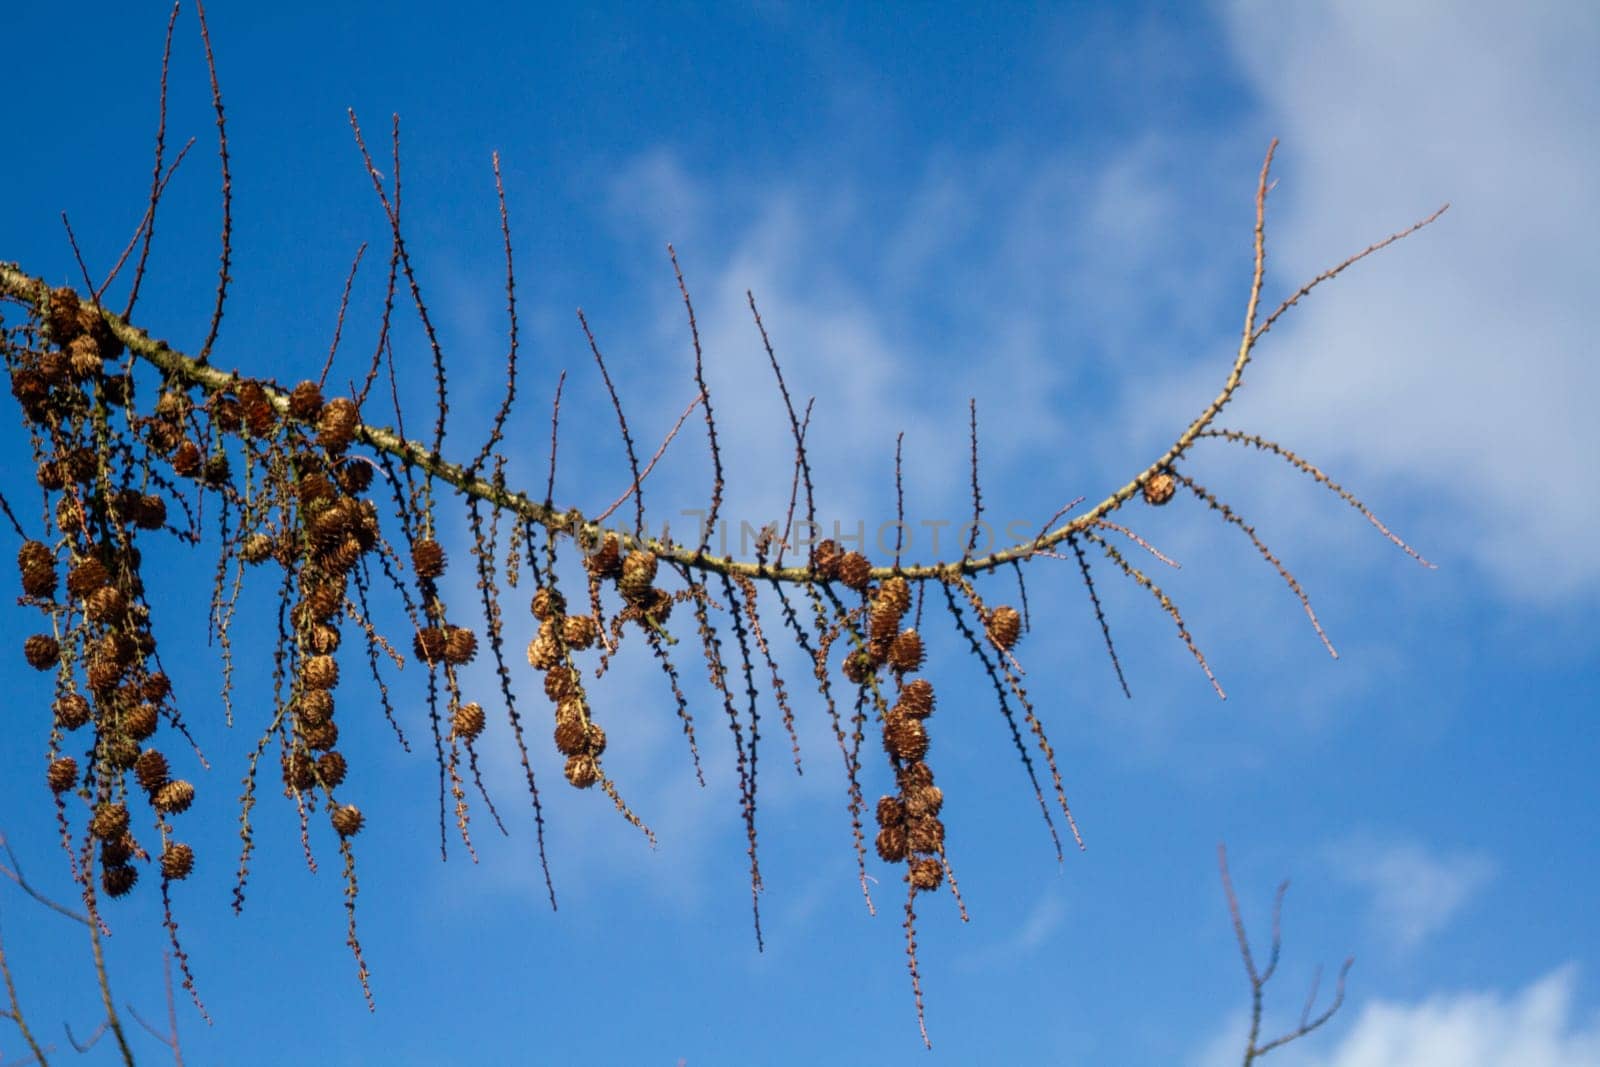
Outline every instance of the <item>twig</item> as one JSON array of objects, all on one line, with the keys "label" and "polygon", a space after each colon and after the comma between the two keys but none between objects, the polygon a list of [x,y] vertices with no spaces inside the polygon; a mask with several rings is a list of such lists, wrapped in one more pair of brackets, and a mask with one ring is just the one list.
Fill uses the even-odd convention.
[{"label": "twig", "polygon": [[1282,904],[1289,885],[1288,881],[1280,882],[1274,898],[1270,952],[1266,968],[1258,969],[1252,953],[1228,867],[1226,845],[1218,844],[1219,871],[1232,925],[1251,989],[1251,1014],[1250,1027],[1242,1067],[1249,1067],[1267,1053],[1308,1035],[1328,1022],[1343,1004],[1347,975],[1354,962],[1353,955],[1343,962],[1338,975],[1335,994],[1330,1006],[1314,1019],[1310,1017],[1320,981],[1320,967],[1316,973],[1296,1028],[1264,1044],[1260,1042],[1265,987],[1275,973],[1280,960],[1282,943],[1281,930]]}]

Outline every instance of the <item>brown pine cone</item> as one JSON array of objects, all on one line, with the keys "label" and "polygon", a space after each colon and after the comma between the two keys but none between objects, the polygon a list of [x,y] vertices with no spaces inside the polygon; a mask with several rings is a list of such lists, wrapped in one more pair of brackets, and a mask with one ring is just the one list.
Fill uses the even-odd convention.
[{"label": "brown pine cone", "polygon": [[916,669],[923,663],[924,653],[922,641],[918,632],[914,629],[906,629],[895,638],[889,649],[888,662],[893,669],[899,672],[908,672]]},{"label": "brown pine cone", "polygon": [[888,826],[899,825],[904,821],[906,813],[905,806],[900,797],[889,795],[884,795],[878,800],[876,808],[876,817],[880,826]]},{"label": "brown pine cone", "polygon": [[898,825],[881,828],[875,839],[875,845],[880,858],[887,862],[899,862],[905,859],[908,853],[907,841],[905,829]]},{"label": "brown pine cone", "polygon": [[562,626],[563,640],[569,647],[580,650],[590,648],[597,638],[598,630],[594,618],[587,615],[577,615],[564,618]]},{"label": "brown pine cone", "polygon": [[29,596],[48,597],[56,590],[58,578],[56,573],[54,556],[48,546],[41,542],[30,540],[25,542],[18,551],[18,563],[23,591]]},{"label": "brown pine cone", "polygon": [[157,731],[159,724],[158,712],[154,704],[142,703],[134,706],[123,714],[122,729],[131,738],[141,741],[149,738]]},{"label": "brown pine cone", "polygon": [[934,706],[934,688],[928,680],[919,678],[906,683],[900,693],[895,708],[895,712],[917,718],[925,718],[932,713]]},{"label": "brown pine cone", "polygon": [[536,619],[543,622],[552,618],[559,618],[565,614],[565,598],[559,591],[548,588],[540,588],[534,595],[531,602],[531,610]]},{"label": "brown pine cone", "polygon": [[942,807],[943,797],[942,791],[938,786],[929,785],[912,789],[905,796],[905,809],[909,818],[921,819],[938,814]]},{"label": "brown pine cone", "polygon": [[417,540],[413,545],[411,553],[414,571],[419,579],[436,579],[443,575],[446,564],[446,555],[441,545],[435,540],[429,538]]},{"label": "brown pine cone", "polygon": [[911,861],[908,872],[908,880],[915,889],[921,891],[930,891],[938,888],[943,878],[943,863],[938,859],[930,857]]},{"label": "brown pine cone", "polygon": [[815,546],[812,556],[813,567],[819,575],[825,579],[832,579],[838,576],[838,568],[844,554],[839,545],[831,539],[824,539]]},{"label": "brown pine cone", "polygon": [[289,394],[289,411],[292,417],[304,423],[316,423],[322,414],[323,400],[320,388],[315,382],[307,380],[297,384]]},{"label": "brown pine cone", "polygon": [[90,721],[91,709],[88,700],[80,694],[70,693],[64,695],[57,700],[54,707],[56,723],[66,730],[76,730]]},{"label": "brown pine cone", "polygon": [[1021,633],[1021,616],[1013,607],[1001,606],[991,611],[987,624],[988,633],[1000,649],[1009,651],[1016,643]]},{"label": "brown pine cone", "polygon": [[837,567],[837,575],[840,581],[847,586],[858,591],[866,589],[870,581],[871,564],[863,554],[852,551],[840,558]]},{"label": "brown pine cone", "polygon": [[136,868],[126,865],[103,866],[101,880],[103,889],[109,897],[118,898],[124,896],[131,891],[138,879],[138,872]]},{"label": "brown pine cone", "polygon": [[364,822],[364,816],[356,806],[349,804],[333,808],[330,812],[330,820],[336,832],[342,837],[351,837],[360,832]]},{"label": "brown pine cone", "polygon": [[141,753],[134,765],[134,772],[139,785],[149,793],[156,793],[167,783],[169,776],[169,765],[164,755],[156,749],[147,749]]},{"label": "brown pine cone", "polygon": [[156,794],[153,800],[154,807],[164,813],[175,814],[184,812],[193,802],[195,791],[193,784],[183,780],[173,780],[164,785]]},{"label": "brown pine cone", "polygon": [[330,750],[322,753],[316,762],[316,773],[326,787],[330,789],[335,788],[343,782],[346,776],[348,768],[345,757],[341,753]]},{"label": "brown pine cone", "polygon": [[883,729],[883,743],[886,750],[898,759],[909,761],[919,761],[927,752],[929,745],[928,733],[920,720],[912,717],[891,712],[885,721]]},{"label": "brown pine cone", "polygon": [[474,658],[477,648],[476,634],[469,628],[454,626],[445,628],[444,661],[453,665],[464,665]]},{"label": "brown pine cone", "polygon": [[1175,494],[1178,483],[1176,477],[1168,471],[1161,471],[1151,476],[1144,484],[1142,488],[1143,497],[1147,504],[1154,506],[1162,506],[1169,502]]},{"label": "brown pine cone", "polygon": [[483,731],[486,725],[486,716],[480,704],[473,702],[457,706],[452,715],[452,731],[454,735],[468,742],[474,741]]},{"label": "brown pine cone", "polygon": [[338,684],[339,672],[337,663],[330,655],[315,655],[304,660],[301,669],[301,680],[306,689],[330,690]]},{"label": "brown pine cone", "polygon": [[58,794],[68,791],[73,788],[76,783],[78,767],[76,762],[71,756],[63,756],[57,758],[50,763],[47,772],[47,782],[52,792]]},{"label": "brown pine cone", "polygon": [[163,875],[168,880],[182,880],[192,872],[194,861],[194,851],[190,845],[179,842],[170,842],[165,847],[160,858],[160,863]]},{"label": "brown pine cone", "polygon": [[36,669],[43,671],[56,668],[60,657],[60,645],[54,636],[43,634],[36,634],[25,639],[23,648],[26,661]]},{"label": "brown pine cone", "polygon": [[908,821],[907,825],[908,845],[912,852],[927,854],[937,854],[943,846],[944,836],[944,826],[938,818],[929,816]]},{"label": "brown pine cone", "polygon": [[114,840],[126,832],[129,825],[129,813],[126,805],[119,802],[104,802],[97,806],[89,824],[90,834],[103,841]]},{"label": "brown pine cone", "polygon": [[566,778],[576,788],[585,789],[594,785],[599,779],[598,764],[592,756],[585,754],[577,754],[568,758],[564,770]]},{"label": "brown pine cone", "polygon": [[317,442],[328,452],[335,455],[344,452],[353,440],[359,424],[359,412],[355,403],[348,398],[337,397],[324,404],[317,423]]}]

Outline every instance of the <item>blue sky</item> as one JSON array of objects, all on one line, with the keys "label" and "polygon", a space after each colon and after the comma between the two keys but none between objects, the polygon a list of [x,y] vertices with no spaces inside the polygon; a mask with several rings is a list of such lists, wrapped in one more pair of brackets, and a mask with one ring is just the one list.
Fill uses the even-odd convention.
[{"label": "blue sky", "polygon": [[[636,648],[595,692],[612,772],[662,839],[654,853],[599,797],[565,788],[555,753],[534,739],[560,911],[549,911],[505,723],[485,735],[485,770],[512,836],[476,824],[481,861],[438,861],[433,762],[398,750],[380,717],[341,719],[362,807],[360,920],[379,1010],[366,1013],[345,946],[336,855],[305,871],[291,809],[264,795],[249,902],[241,919],[229,910],[241,763],[268,708],[270,589],[244,601],[237,727],[225,729],[203,626],[183,606],[207,595],[208,554],[161,553],[156,622],[186,711],[212,764],[186,825],[200,868],[175,896],[214,1026],[179,1014],[189,1063],[1220,1063],[1237,1061],[1248,1000],[1214,867],[1225,839],[1252,931],[1264,939],[1273,886],[1289,876],[1282,977],[1269,994],[1269,1030],[1293,1019],[1314,966],[1356,955],[1347,1007],[1327,1030],[1271,1062],[1334,1065],[1600,1063],[1596,696],[1594,360],[1596,109],[1600,16],[1580,4],[1243,4],[881,9],[767,3],[736,9],[586,5],[582,12],[437,5],[220,5],[210,12],[234,164],[234,286],[214,363],[294,382],[321,367],[351,255],[370,241],[333,380],[361,375],[376,332],[387,232],[346,124],[352,106],[376,146],[400,113],[409,243],[453,366],[449,447],[474,448],[503,381],[504,289],[490,152],[500,151],[516,247],[525,361],[512,478],[542,480],[554,378],[569,370],[558,499],[593,511],[621,492],[625,468],[573,308],[590,316],[642,442],[658,442],[693,394],[688,339],[665,245],[674,242],[696,302],[729,466],[729,513],[767,521],[788,497],[790,445],[744,296],[752,288],[796,394],[817,397],[812,429],[823,516],[890,518],[894,434],[906,431],[908,512],[934,520],[966,516],[966,403],[976,398],[990,514],[1039,523],[1076,495],[1099,499],[1159,453],[1226,375],[1247,290],[1254,179],[1268,140],[1282,138],[1269,217],[1269,303],[1355,250],[1451,201],[1444,220],[1323,289],[1270,333],[1226,422],[1292,446],[1355,491],[1439,568],[1421,569],[1341,502],[1280,462],[1208,444],[1188,468],[1237,507],[1298,576],[1342,658],[1328,659],[1294,599],[1241,535],[1194,506],[1122,514],[1184,568],[1162,575],[1230,696],[1220,703],[1149,598],[1101,570],[1101,589],[1135,699],[1122,698],[1072,564],[1039,559],[1029,573],[1035,628],[1019,648],[1089,847],[1058,865],[984,677],[945,633],[931,636],[940,707],[934,749],[969,925],[941,898],[923,905],[918,937],[933,1052],[920,1047],[891,872],[877,864],[879,915],[868,917],[856,882],[838,753],[800,656],[785,658],[807,773],[786,771],[783,734],[770,728],[762,791],[765,953],[753,941],[731,741],[702,685],[695,696],[708,788],[696,786],[664,685]],[[65,209],[94,270],[113,260],[144,207],[165,9],[88,4],[67,24],[43,6],[6,11],[11,113],[0,256],[60,284],[77,278],[58,218]],[[198,139],[165,201],[140,324],[182,348],[201,342],[218,266],[214,122],[192,12],[184,12],[174,52],[168,146]],[[72,929],[0,883],[0,928],[29,1016],[57,1045],[96,1019],[85,950]],[[3,669],[16,723],[0,755],[0,825],[41,887],[70,892],[40,778],[49,693],[15,655]],[[113,978],[145,1016],[161,1014],[159,904],[145,886],[111,908]],[[702,505],[709,475],[692,426],[649,483],[657,520]],[[398,339],[412,426],[428,418],[427,350],[410,321]],[[393,685],[412,736],[426,736],[420,681],[408,670]],[[14,469],[28,465],[26,435],[13,424],[0,444]],[[521,592],[508,597],[513,651],[528,637]],[[458,566],[446,600],[470,604],[471,576]],[[24,481],[6,480],[24,517],[37,510]],[[13,608],[5,633],[31,633],[32,611]]]}]

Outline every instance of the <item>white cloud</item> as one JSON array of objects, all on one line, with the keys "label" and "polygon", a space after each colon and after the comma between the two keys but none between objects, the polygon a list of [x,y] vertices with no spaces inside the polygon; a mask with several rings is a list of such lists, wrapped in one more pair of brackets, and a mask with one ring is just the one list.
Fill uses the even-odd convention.
[{"label": "white cloud", "polygon": [[1376,268],[1352,272],[1285,322],[1247,388],[1248,402],[1310,452],[1360,472],[1360,485],[1387,478],[1417,499],[1417,535],[1447,556],[1475,561],[1511,596],[1547,603],[1586,596],[1600,583],[1600,559],[1590,549],[1599,508],[1572,480],[1596,465],[1591,402],[1600,388],[1590,304],[1600,223],[1592,176],[1600,166],[1600,142],[1590,135],[1600,88],[1588,70],[1600,43],[1600,10],[1580,4],[1362,3],[1282,5],[1242,0],[1225,8],[1234,48],[1284,144],[1276,171],[1282,180],[1271,230],[1275,289],[1292,287],[1366,242],[1451,200],[1455,207],[1436,228],[1384,254]]},{"label": "white cloud", "polygon": [[[1381,999],[1369,1000],[1351,1022],[1347,1015],[1336,1016],[1325,1029],[1272,1053],[1270,1062],[1279,1067],[1587,1067],[1600,1062],[1600,1017],[1572,1018],[1578,967],[1567,964],[1512,994],[1495,991],[1439,993],[1415,1003]],[[1199,1067],[1237,1063],[1245,1046],[1247,1022],[1242,1013],[1228,1020],[1191,1061]],[[1322,1051],[1333,1042],[1333,1052]],[[1278,1036],[1275,1030],[1263,1039]]]},{"label": "white cloud", "polygon": [[1571,1016],[1577,968],[1569,965],[1549,974],[1513,996],[1483,991],[1436,996],[1413,1006],[1379,1000],[1364,1007],[1352,1031],[1325,1062],[1326,1067],[1578,1067],[1600,1063],[1600,1018],[1576,1023]]},{"label": "white cloud", "polygon": [[1440,855],[1411,842],[1383,842],[1353,837],[1328,848],[1328,859],[1338,877],[1370,892],[1373,919],[1385,941],[1402,951],[1410,950],[1449,924],[1493,877],[1494,865],[1485,855],[1466,852]]}]

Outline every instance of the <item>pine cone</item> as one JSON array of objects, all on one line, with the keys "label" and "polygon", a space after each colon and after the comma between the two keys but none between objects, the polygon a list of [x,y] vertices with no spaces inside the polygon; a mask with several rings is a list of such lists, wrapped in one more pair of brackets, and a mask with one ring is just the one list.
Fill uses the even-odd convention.
[{"label": "pine cone", "polygon": [[76,783],[78,767],[76,762],[71,756],[63,756],[57,758],[50,763],[47,772],[47,782],[52,792],[58,794],[71,790]]},{"label": "pine cone", "polygon": [[1176,477],[1168,471],[1161,471],[1151,476],[1144,484],[1142,488],[1144,500],[1152,506],[1162,506],[1169,502],[1175,494],[1178,483]]},{"label": "pine cone", "polygon": [[580,650],[590,648],[597,638],[598,630],[594,618],[587,615],[566,616],[562,624],[563,640],[569,647]]},{"label": "pine cone", "polygon": [[45,543],[29,540],[22,545],[18,553],[18,564],[21,575],[21,582],[24,593],[30,596],[47,597],[54,593],[58,580],[55,568],[54,555]]},{"label": "pine cone", "polygon": [[899,769],[896,774],[897,783],[903,794],[910,793],[918,789],[932,786],[934,781],[932,770],[925,762],[917,761]]},{"label": "pine cone", "polygon": [[530,666],[537,670],[549,670],[561,662],[561,651],[558,643],[552,635],[542,631],[528,645],[527,658]]},{"label": "pine cone", "polygon": [[486,725],[486,716],[480,704],[473,702],[458,706],[452,714],[452,732],[458,737],[468,742],[474,741],[483,731]]},{"label": "pine cone", "polygon": [[884,827],[898,825],[903,822],[906,814],[905,806],[900,797],[889,795],[884,795],[878,800],[876,808],[876,817],[879,825]]},{"label": "pine cone", "polygon": [[159,724],[158,711],[154,705],[142,702],[129,710],[123,715],[122,728],[127,735],[136,740],[142,741],[149,738],[157,731]]},{"label": "pine cone", "polygon": [[944,838],[944,827],[941,821],[934,817],[929,816],[907,821],[908,846],[913,852],[925,854],[936,854],[942,849]]},{"label": "pine cone", "polygon": [[568,757],[582,754],[586,751],[588,739],[588,727],[582,718],[559,718],[553,734],[557,750]]},{"label": "pine cone", "polygon": [[832,579],[838,576],[838,569],[843,553],[838,543],[829,538],[817,543],[813,551],[812,560],[814,569],[823,579]]},{"label": "pine cone", "polygon": [[295,704],[295,709],[299,722],[304,725],[313,726],[328,722],[332,716],[334,708],[334,702],[331,694],[325,690],[307,690],[301,693]]},{"label": "pine cone", "polygon": [[844,555],[839,561],[837,567],[837,575],[840,581],[847,586],[858,591],[866,589],[870,581],[871,564],[862,553],[852,551]]},{"label": "pine cone", "polygon": [[164,785],[155,795],[153,805],[158,811],[171,814],[183,813],[190,806],[194,798],[195,790],[192,784],[183,780],[173,780]]},{"label": "pine cone", "polygon": [[477,640],[474,632],[470,628],[452,626],[445,629],[446,637],[444,649],[444,661],[453,665],[464,665],[474,658],[477,648]]},{"label": "pine cone", "polygon": [[313,788],[316,783],[316,763],[311,755],[303,751],[296,751],[288,754],[283,761],[283,779],[286,787],[299,793]]},{"label": "pine cone", "polygon": [[327,690],[337,686],[339,675],[338,665],[332,657],[327,655],[316,655],[306,659],[301,668],[301,682],[307,689]]},{"label": "pine cone", "polygon": [[988,620],[987,628],[989,634],[997,646],[1003,650],[1010,650],[1019,638],[1021,630],[1021,616],[1013,607],[1001,606],[992,611]]},{"label": "pine cone", "polygon": [[331,809],[330,814],[330,820],[336,832],[342,837],[351,837],[359,833],[365,821],[360,809],[353,805],[344,805]]},{"label": "pine cone", "polygon": [[905,829],[898,825],[883,827],[876,835],[875,844],[878,855],[886,862],[899,862],[905,859],[908,853],[907,839]]},{"label": "pine cone", "polygon": [[42,671],[54,669],[57,665],[60,657],[60,647],[55,637],[44,634],[38,634],[27,637],[24,643],[24,653],[26,661],[35,668]]},{"label": "pine cone", "polygon": [[929,745],[929,736],[921,721],[913,717],[892,713],[885,720],[883,731],[884,748],[892,755],[901,760],[912,761],[920,760],[927,752]]},{"label": "pine cone", "polygon": [[619,590],[624,599],[633,604],[643,604],[649,600],[653,591],[652,586],[658,570],[658,558],[652,551],[640,549],[629,553],[622,563],[622,570],[618,585]]},{"label": "pine cone", "polygon": [[938,859],[929,857],[915,860],[910,865],[907,876],[910,883],[917,891],[929,891],[937,889],[942,882],[943,874],[943,863]]},{"label": "pine cone", "polygon": [[569,756],[564,769],[565,777],[576,788],[585,789],[594,785],[599,779],[598,765],[592,756],[583,754]]},{"label": "pine cone", "polygon": [[530,604],[532,613],[541,623],[553,618],[559,619],[565,612],[565,598],[559,591],[549,588],[540,588],[534,595]]},{"label": "pine cone", "polygon": [[296,385],[289,395],[289,411],[292,417],[304,423],[316,423],[320,418],[323,406],[323,400],[320,388],[315,382],[305,380]]},{"label": "pine cone", "polygon": [[359,412],[355,403],[348,398],[338,397],[324,403],[317,425],[317,441],[328,453],[336,455],[345,451],[353,440],[359,424]]},{"label": "pine cone", "polygon": [[589,573],[597,579],[616,578],[621,574],[621,553],[618,538],[614,535],[607,535],[602,544],[585,557],[584,563]]},{"label": "pine cone", "polygon": [[442,547],[437,541],[430,538],[416,541],[412,547],[413,568],[419,579],[436,579],[443,575],[446,564],[446,556]]},{"label": "pine cone", "polygon": [[169,880],[182,880],[192,872],[194,861],[194,851],[190,845],[178,842],[170,842],[163,850],[160,861],[163,876]]},{"label": "pine cone", "polygon": [[339,731],[337,726],[332,720],[315,725],[304,725],[301,731],[301,735],[304,739],[307,747],[315,751],[324,751],[333,748],[337,743]]},{"label": "pine cone", "polygon": [[911,790],[905,796],[905,809],[909,818],[920,819],[937,815],[942,808],[943,796],[942,790],[936,786],[928,785]]},{"label": "pine cone", "polygon": [[900,693],[894,710],[898,713],[915,718],[925,718],[932,713],[934,706],[934,689],[930,681],[918,678],[906,683]]},{"label": "pine cone", "polygon": [[69,731],[78,729],[90,721],[91,709],[88,700],[79,693],[67,693],[58,699],[54,707],[56,723],[64,729]]},{"label": "pine cone", "polygon": [[547,697],[555,701],[559,701],[567,697],[577,695],[580,690],[581,679],[574,669],[563,666],[550,668],[546,673],[544,686]]},{"label": "pine cone", "polygon": [[345,758],[342,754],[336,751],[329,750],[322,753],[316,762],[316,773],[326,787],[330,789],[335,788],[343,782],[346,776],[348,768]]},{"label": "pine cone", "polygon": [[903,616],[910,607],[912,598],[909,584],[905,578],[895,575],[883,581],[879,588],[875,603],[895,612],[897,616]]},{"label": "pine cone", "polygon": [[101,880],[103,889],[109,897],[116,898],[124,896],[132,890],[138,878],[138,872],[136,868],[126,865],[103,866]]},{"label": "pine cone", "polygon": [[923,663],[924,653],[922,641],[918,632],[914,629],[906,629],[895,638],[889,649],[888,662],[893,669],[899,672],[908,672],[916,669]]},{"label": "pine cone", "polygon": [[91,835],[103,841],[109,841],[119,837],[128,830],[129,822],[129,814],[126,804],[106,802],[98,805],[90,821],[89,828]]},{"label": "pine cone", "polygon": [[139,785],[149,793],[154,794],[167,784],[169,776],[169,765],[164,755],[156,749],[147,749],[141,753],[134,765],[134,772]]}]

